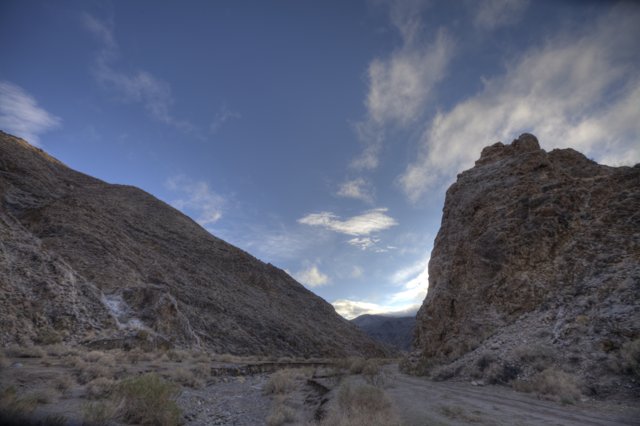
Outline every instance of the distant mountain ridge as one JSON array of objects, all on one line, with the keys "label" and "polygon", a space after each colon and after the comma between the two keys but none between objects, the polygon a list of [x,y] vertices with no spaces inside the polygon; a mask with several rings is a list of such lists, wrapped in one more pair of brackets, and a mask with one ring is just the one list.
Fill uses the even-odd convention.
[{"label": "distant mountain ridge", "polygon": [[394,317],[382,315],[365,314],[351,320],[351,322],[355,324],[359,327],[369,336],[373,339],[383,343],[398,350],[407,351],[411,350],[414,329],[416,321],[415,317]]},{"label": "distant mountain ridge", "polygon": [[176,209],[135,187],[109,184],[70,169],[41,150],[16,137],[0,131],[0,313],[0,340],[2,344],[52,340],[107,342],[113,344],[138,338],[180,346],[202,346],[219,353],[309,356],[383,355],[385,350],[336,313],[332,306],[302,286],[282,270],[265,263],[212,235]]}]

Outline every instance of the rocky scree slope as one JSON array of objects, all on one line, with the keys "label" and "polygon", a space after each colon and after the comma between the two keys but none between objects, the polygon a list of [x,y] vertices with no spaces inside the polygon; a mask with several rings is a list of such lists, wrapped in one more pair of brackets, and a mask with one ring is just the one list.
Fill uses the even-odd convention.
[{"label": "rocky scree slope", "polygon": [[370,337],[375,340],[401,351],[409,351],[411,348],[415,323],[415,317],[392,317],[381,315],[364,314],[350,320],[365,332]]},{"label": "rocky scree slope", "polygon": [[577,379],[587,393],[602,395],[624,389],[638,391],[638,382],[632,375],[634,356],[636,372],[640,360],[632,348],[639,347],[640,327],[640,164],[633,167],[610,167],[598,164],[572,149],[542,150],[534,136],[525,133],[508,145],[497,143],[484,149],[475,167],[458,175],[457,181],[447,191],[441,226],[430,258],[428,295],[418,313],[414,344],[421,367],[441,378],[456,376],[486,377],[492,382],[503,382],[530,377],[550,366],[563,370]]},{"label": "rocky scree slope", "polygon": [[139,340],[181,346],[203,346],[220,353],[305,356],[382,355],[386,351],[336,313],[332,306],[303,287],[284,272],[213,236],[189,218],[170,206],[135,187],[109,184],[70,169],[41,150],[16,137],[0,132],[0,313],[0,340],[1,344],[87,339],[110,346]]}]

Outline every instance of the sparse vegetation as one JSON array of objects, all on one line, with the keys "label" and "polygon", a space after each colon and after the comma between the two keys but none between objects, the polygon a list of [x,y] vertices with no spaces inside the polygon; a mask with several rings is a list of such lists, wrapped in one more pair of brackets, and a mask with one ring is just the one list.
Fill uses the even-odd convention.
[{"label": "sparse vegetation", "polygon": [[83,405],[83,425],[100,426],[106,426],[112,423],[116,419],[121,408],[114,402],[110,400],[102,400],[104,401],[90,402]]},{"label": "sparse vegetation", "polygon": [[283,398],[278,398],[275,402],[271,411],[267,419],[267,426],[278,426],[294,423],[298,420],[296,414],[295,410],[288,406]]},{"label": "sparse vegetation", "polygon": [[56,344],[62,342],[62,337],[59,332],[52,328],[47,327],[40,330],[40,331],[34,339],[36,343],[43,345],[49,345]]},{"label": "sparse vegetation", "polygon": [[10,357],[17,358],[41,358],[46,356],[46,354],[42,348],[38,346],[11,346],[5,350],[5,354]]},{"label": "sparse vegetation", "polygon": [[640,376],[640,338],[635,339],[624,344],[623,343],[620,353],[623,361],[622,366],[624,370],[635,375]]},{"label": "sparse vegetation", "polygon": [[86,385],[86,393],[89,398],[95,399],[99,399],[104,398],[110,395],[114,389],[116,382],[113,380],[103,377],[99,377],[92,380]]},{"label": "sparse vegetation", "polygon": [[395,412],[389,399],[381,389],[367,384],[359,385],[355,385],[347,381],[342,384],[338,390],[337,398],[336,402],[330,411],[327,417],[322,421],[322,425],[341,426],[386,426],[399,425],[400,422]]},{"label": "sparse vegetation", "polygon": [[193,372],[184,368],[180,367],[171,371],[170,376],[171,380],[182,385],[194,388],[202,388],[203,384],[194,374]]},{"label": "sparse vegetation", "polygon": [[181,412],[175,401],[179,390],[178,386],[164,380],[156,374],[150,373],[144,375],[124,380],[117,388],[115,392],[117,397],[122,399],[122,412],[124,419],[128,422],[146,425],[154,425],[171,426],[179,424]]},{"label": "sparse vegetation", "polygon": [[0,393],[0,420],[5,419],[10,419],[14,421],[19,421],[22,419],[27,419],[35,409],[39,403],[32,396],[26,397],[18,397],[16,389],[12,386],[3,389]]},{"label": "sparse vegetation", "polygon": [[289,392],[295,388],[296,382],[299,378],[305,377],[306,373],[300,369],[282,369],[284,370],[279,370],[273,373],[264,388],[264,392],[267,394],[283,394]]},{"label": "sparse vegetation", "polygon": [[561,370],[553,368],[548,368],[534,376],[530,381],[514,381],[513,386],[516,390],[536,393],[542,396],[567,404],[572,404],[578,401],[581,396],[581,392],[577,380],[571,375]]}]

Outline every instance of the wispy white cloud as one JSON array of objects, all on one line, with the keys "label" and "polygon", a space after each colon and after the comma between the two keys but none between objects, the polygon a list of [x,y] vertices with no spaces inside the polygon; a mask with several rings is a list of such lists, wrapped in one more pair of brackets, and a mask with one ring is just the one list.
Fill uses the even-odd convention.
[{"label": "wispy white cloud", "polygon": [[364,314],[380,314],[398,316],[405,316],[414,315],[422,304],[427,293],[428,285],[428,264],[429,258],[420,260],[397,271],[391,275],[389,279],[395,288],[400,288],[390,292],[376,302],[362,300],[342,299],[337,300],[332,303],[338,313],[348,319],[351,319]]},{"label": "wispy white cloud", "polygon": [[328,276],[320,271],[316,265],[313,265],[292,275],[298,281],[310,288],[318,287],[327,285],[331,282]]},{"label": "wispy white cloud", "polygon": [[440,29],[432,40],[425,40],[423,36],[423,26],[421,14],[426,2],[422,1],[388,1],[391,22],[402,38],[402,45],[385,58],[375,58],[369,65],[367,74],[369,86],[365,101],[367,112],[365,119],[355,124],[354,128],[360,141],[365,145],[363,152],[352,161],[352,167],[359,169],[375,169],[378,165],[380,152],[387,126],[406,126],[420,117],[438,82],[442,80],[452,57],[454,49],[453,41],[446,31]]},{"label": "wispy white cloud", "polygon": [[222,216],[222,208],[225,202],[223,198],[210,189],[206,182],[193,180],[183,175],[170,177],[165,183],[166,188],[170,190],[178,193],[180,198],[175,199],[171,203],[174,207],[188,214],[193,215],[194,219],[202,226],[205,227],[218,221]]},{"label": "wispy white cloud", "polygon": [[529,4],[529,0],[483,0],[474,2],[473,3],[476,8],[472,9],[475,13],[473,20],[474,24],[477,28],[488,30],[493,30],[500,27],[516,25],[521,19]]},{"label": "wispy white cloud", "polygon": [[341,197],[357,199],[363,201],[367,203],[373,203],[374,199],[372,186],[363,178],[359,178],[351,180],[343,182],[340,186],[338,190],[337,195]]},{"label": "wispy white cloud", "polygon": [[185,120],[177,119],[171,112],[173,101],[170,84],[145,70],[138,70],[131,72],[124,71],[116,67],[117,61],[120,55],[120,50],[113,33],[113,23],[102,21],[85,12],[82,16],[82,25],[103,44],[97,55],[93,67],[93,74],[99,83],[110,90],[125,102],[136,102],[142,104],[149,115],[155,119],[188,132],[196,132],[195,126]]},{"label": "wispy white cloud", "polygon": [[241,116],[238,112],[228,109],[226,105],[223,105],[216,114],[211,124],[209,129],[210,133],[214,134],[218,132],[221,127],[228,121],[241,118]]},{"label": "wispy white cloud", "polygon": [[419,308],[419,305],[414,305],[405,307],[398,309],[385,305],[361,301],[346,299],[340,299],[333,302],[332,304],[337,313],[349,320],[365,314],[377,314],[396,317],[407,316],[414,316]]},{"label": "wispy white cloud", "polygon": [[597,160],[615,164],[631,164],[640,161],[640,121],[637,116],[640,103],[640,78],[636,72],[640,57],[636,44],[640,36],[640,9],[622,4],[581,34],[561,34],[551,38],[542,46],[527,51],[508,68],[505,74],[486,80],[483,89],[474,96],[461,102],[449,111],[438,113],[424,133],[418,159],[408,167],[400,179],[401,186],[410,199],[417,200],[432,186],[448,182],[460,171],[473,165],[483,147],[498,140],[508,141],[525,131],[536,134],[544,148],[572,147]]},{"label": "wispy white cloud", "polygon": [[365,237],[355,237],[347,241],[348,244],[361,248],[362,250],[366,250],[374,247],[380,240],[379,238]]},{"label": "wispy white cloud", "polygon": [[318,226],[332,231],[355,236],[361,236],[384,230],[398,224],[395,219],[386,214],[388,208],[377,208],[365,212],[360,215],[354,216],[345,220],[341,220],[338,216],[330,212],[323,212],[310,214],[298,220],[299,223],[312,226]]},{"label": "wispy white cloud", "polygon": [[39,136],[43,133],[60,126],[61,119],[51,114],[39,106],[36,99],[19,86],[7,81],[0,81],[0,128],[7,132],[20,137],[28,141],[33,145],[40,146],[40,140]]}]

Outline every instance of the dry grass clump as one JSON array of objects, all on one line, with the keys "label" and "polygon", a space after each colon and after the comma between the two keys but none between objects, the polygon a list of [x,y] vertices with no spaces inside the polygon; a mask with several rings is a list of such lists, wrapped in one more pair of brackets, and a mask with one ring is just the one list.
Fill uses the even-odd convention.
[{"label": "dry grass clump", "polygon": [[62,342],[62,337],[59,332],[52,328],[48,327],[41,329],[37,335],[34,339],[35,342],[42,345],[49,345],[56,344]]},{"label": "dry grass clump", "polygon": [[400,421],[394,410],[391,402],[385,393],[379,388],[367,384],[359,385],[354,385],[348,382],[344,382],[339,388],[336,403],[329,412],[328,416],[322,421],[321,425],[332,426],[389,426],[400,425]]},{"label": "dry grass clump", "polygon": [[8,347],[5,351],[5,353],[8,357],[19,358],[42,358],[46,356],[46,354],[42,348],[38,346],[14,346],[16,345]]},{"label": "dry grass clump", "polygon": [[124,354],[125,358],[128,363],[135,364],[139,362],[144,362],[153,360],[153,354],[148,353],[139,348],[134,348]]},{"label": "dry grass clump", "polygon": [[89,402],[84,404],[82,409],[83,413],[83,425],[100,426],[105,426],[113,424],[122,408],[114,402],[109,400],[103,400],[105,401]]},{"label": "dry grass clump", "polygon": [[180,367],[172,370],[169,376],[171,380],[182,385],[187,386],[193,388],[203,388],[203,383],[196,376],[192,371]]},{"label": "dry grass clump", "polygon": [[87,362],[95,363],[96,362],[102,358],[105,352],[93,350],[82,355],[82,359]]},{"label": "dry grass clump", "polygon": [[104,398],[110,395],[113,391],[115,387],[116,383],[114,380],[103,377],[99,377],[94,379],[87,383],[86,388],[86,393],[89,398],[95,399],[99,399]]},{"label": "dry grass clump", "polygon": [[542,371],[550,366],[553,362],[555,358],[555,355],[552,350],[548,347],[540,345],[528,346],[530,345],[523,345],[514,349],[514,354],[517,360],[525,365],[529,365],[538,371]]},{"label": "dry grass clump", "polygon": [[60,391],[65,396],[75,383],[75,382],[68,374],[64,374],[57,377],[53,383],[56,390]]},{"label": "dry grass clump", "polygon": [[87,364],[79,370],[77,372],[78,381],[82,384],[85,384],[95,379],[102,378],[113,379],[113,372],[112,368],[107,366],[102,365],[95,363],[97,364]]},{"label": "dry grass clump", "polygon": [[296,389],[296,381],[309,377],[310,373],[310,369],[282,369],[284,370],[279,370],[273,373],[264,388],[264,392],[267,394],[284,394]]},{"label": "dry grass clump", "polygon": [[0,369],[8,367],[10,364],[9,360],[8,360],[3,352],[0,352]]},{"label": "dry grass clump", "polygon": [[279,426],[287,424],[296,424],[298,420],[295,410],[290,407],[286,405],[284,400],[280,398],[275,403],[269,415],[266,420],[268,426]]},{"label": "dry grass clump", "polygon": [[210,376],[211,372],[211,368],[209,364],[207,363],[196,363],[191,369],[192,373],[197,377],[201,379],[205,379]]},{"label": "dry grass clump", "polygon": [[640,376],[640,338],[627,342],[622,346],[620,352],[623,361],[622,366],[625,371]]},{"label": "dry grass clump", "polygon": [[0,423],[11,420],[14,424],[18,424],[23,420],[27,420],[38,405],[38,401],[31,396],[27,397],[18,397],[15,387],[9,387],[0,391]]},{"label": "dry grass clump", "polygon": [[361,374],[363,371],[366,365],[366,361],[364,358],[358,357],[354,357],[356,358],[350,358],[349,362],[349,366],[348,368],[350,373],[353,374]]},{"label": "dry grass clump", "polygon": [[77,355],[79,353],[77,349],[72,347],[67,346],[63,344],[52,344],[44,347],[44,350],[49,356],[58,357],[73,355]]},{"label": "dry grass clump", "polygon": [[577,380],[571,375],[561,370],[552,367],[546,369],[528,381],[517,381],[513,383],[513,387],[517,390],[525,392],[536,393],[550,399],[567,404],[572,404],[578,401],[582,395]]},{"label": "dry grass clump", "polygon": [[125,421],[137,424],[171,426],[179,424],[181,412],[175,401],[179,391],[179,386],[164,380],[156,374],[150,373],[144,375],[124,380],[117,387],[115,394],[122,399],[122,414]]},{"label": "dry grass clump", "polygon": [[166,354],[169,359],[170,360],[174,362],[182,362],[191,359],[191,355],[188,351],[182,350],[172,349],[168,351],[167,350]]}]

